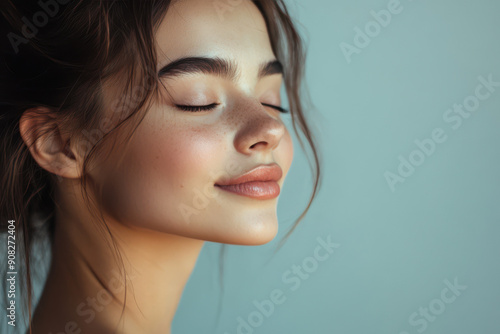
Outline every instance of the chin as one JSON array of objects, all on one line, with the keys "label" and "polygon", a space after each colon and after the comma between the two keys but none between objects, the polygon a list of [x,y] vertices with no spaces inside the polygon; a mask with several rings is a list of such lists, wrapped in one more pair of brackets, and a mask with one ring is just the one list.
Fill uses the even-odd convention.
[{"label": "chin", "polygon": [[245,231],[236,235],[232,235],[225,238],[216,242],[229,244],[242,245],[254,245],[254,246],[266,244],[272,241],[276,237],[278,230],[278,223],[277,219],[263,219],[258,221],[254,221],[250,224],[244,228],[239,228],[238,231]]}]

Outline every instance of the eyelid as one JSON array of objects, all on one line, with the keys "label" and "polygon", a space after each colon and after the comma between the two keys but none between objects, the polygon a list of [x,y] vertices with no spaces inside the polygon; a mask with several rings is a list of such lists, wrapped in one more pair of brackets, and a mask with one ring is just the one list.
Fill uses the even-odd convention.
[{"label": "eyelid", "polygon": [[[211,110],[213,109],[221,103],[211,103],[213,104],[197,106],[191,105],[176,105],[176,107],[180,109],[185,111],[196,112]],[[273,108],[277,110],[282,113],[289,113],[289,110],[288,110],[284,108],[283,107],[265,103],[261,103],[262,105]]]},{"label": "eyelid", "polygon": [[211,110],[213,109],[221,103],[211,103],[213,104],[197,106],[195,105],[176,105],[176,107],[182,110],[186,111],[195,112]]},{"label": "eyelid", "polygon": [[261,103],[262,105],[270,107],[275,109],[281,112],[282,113],[289,113],[289,110],[283,108],[283,107],[270,104],[265,103]]}]

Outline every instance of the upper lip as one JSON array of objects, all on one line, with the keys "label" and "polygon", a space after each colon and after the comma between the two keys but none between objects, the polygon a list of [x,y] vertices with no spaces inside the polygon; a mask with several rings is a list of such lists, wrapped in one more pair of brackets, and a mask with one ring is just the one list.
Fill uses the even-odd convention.
[{"label": "upper lip", "polygon": [[215,185],[233,185],[238,184],[255,181],[277,181],[281,179],[282,175],[282,170],[279,165],[275,163],[264,165],[260,165],[254,168],[240,176],[230,179],[225,178],[217,181]]}]

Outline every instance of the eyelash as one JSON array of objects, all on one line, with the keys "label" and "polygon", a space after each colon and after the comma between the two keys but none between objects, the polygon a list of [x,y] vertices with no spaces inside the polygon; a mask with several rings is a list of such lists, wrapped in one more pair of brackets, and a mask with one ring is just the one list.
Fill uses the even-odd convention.
[{"label": "eyelash", "polygon": [[[185,111],[196,112],[211,110],[212,109],[219,105],[218,103],[211,103],[213,104],[202,106],[198,106],[180,105],[176,105],[176,107],[180,109]],[[261,104],[275,109],[281,112],[282,113],[287,113],[290,111],[279,106],[272,105],[264,103]]]}]

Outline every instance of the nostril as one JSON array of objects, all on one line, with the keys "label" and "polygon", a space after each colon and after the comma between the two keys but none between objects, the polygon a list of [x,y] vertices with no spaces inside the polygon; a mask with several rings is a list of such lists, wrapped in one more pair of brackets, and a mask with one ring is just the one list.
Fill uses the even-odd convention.
[{"label": "nostril", "polygon": [[254,148],[255,146],[259,144],[264,144],[262,145],[267,146],[267,142],[263,141],[259,142],[258,142],[250,146],[250,148]]}]

